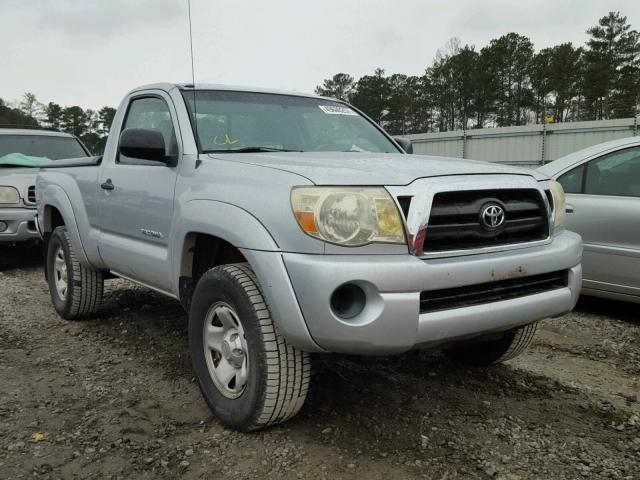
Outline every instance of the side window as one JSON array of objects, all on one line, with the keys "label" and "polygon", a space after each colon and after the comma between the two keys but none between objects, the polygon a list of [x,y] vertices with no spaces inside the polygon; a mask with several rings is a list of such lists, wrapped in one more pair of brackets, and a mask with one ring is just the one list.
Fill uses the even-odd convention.
[{"label": "side window", "polygon": [[635,147],[615,152],[589,162],[586,169],[585,193],[596,195],[629,196],[633,196],[640,197],[640,147]]},{"label": "side window", "polygon": [[580,165],[582,166],[577,167],[562,175],[558,179],[558,181],[562,186],[566,194],[567,193],[581,193],[582,191],[583,178],[585,169],[584,165]]},{"label": "side window", "polygon": [[[130,103],[126,118],[122,129],[135,128],[159,130],[163,135],[165,142],[165,150],[167,155],[178,155],[178,147],[174,128],[169,109],[166,103],[163,99],[156,97],[143,97],[134,100]],[[129,157],[119,154],[117,163],[135,165],[163,165],[159,162]]]}]

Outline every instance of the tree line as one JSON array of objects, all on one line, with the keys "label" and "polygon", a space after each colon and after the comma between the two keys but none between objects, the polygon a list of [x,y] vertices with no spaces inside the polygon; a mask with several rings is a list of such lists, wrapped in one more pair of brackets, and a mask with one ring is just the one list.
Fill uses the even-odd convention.
[{"label": "tree line", "polygon": [[459,40],[454,38],[438,51],[433,62],[421,77],[398,74],[387,75],[383,69],[376,69],[373,75],[366,75],[357,80],[347,73],[338,73],[317,87],[316,93],[349,101],[393,134],[403,134],[501,126],[513,126],[531,123],[580,121],[631,117],[637,115],[640,98],[640,35],[619,12],[611,12],[586,31],[588,38],[584,47],[565,43],[536,51],[530,39],[516,33],[508,33],[491,41],[478,51],[474,46],[461,46]]},{"label": "tree line", "polygon": [[[588,37],[584,47],[565,43],[535,52],[531,39],[513,32],[491,40],[488,45],[478,50],[473,46],[461,46],[459,40],[454,38],[438,51],[433,62],[420,77],[398,74],[387,75],[381,68],[356,80],[349,74],[339,73],[316,87],[316,93],[346,100],[363,111],[392,134],[403,134],[526,124],[533,123],[607,119],[631,117],[637,114],[640,101],[640,35],[619,12],[611,12],[586,31]],[[65,107],[53,102],[43,104],[31,93],[25,93],[20,101],[9,104],[0,98],[0,124],[27,125],[56,129],[77,135],[94,154],[102,153],[116,110],[108,105],[96,111],[75,106]]]},{"label": "tree line", "polygon": [[52,101],[46,104],[40,103],[33,93],[25,93],[20,101],[10,105],[0,97],[0,125],[15,126],[26,126],[48,128],[70,133],[81,139],[90,151],[95,154],[99,154],[103,152],[109,130],[116,112],[115,108],[105,106],[98,110],[84,109],[78,106],[64,107]]}]

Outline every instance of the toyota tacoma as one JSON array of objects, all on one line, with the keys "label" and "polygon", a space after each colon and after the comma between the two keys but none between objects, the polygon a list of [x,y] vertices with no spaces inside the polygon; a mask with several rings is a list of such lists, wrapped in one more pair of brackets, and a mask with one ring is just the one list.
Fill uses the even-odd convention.
[{"label": "toyota tacoma", "polygon": [[310,373],[309,354],[328,352],[368,355],[398,354],[413,349],[439,349],[458,362],[485,366],[515,357],[531,342],[537,321],[569,312],[575,305],[581,286],[581,238],[564,228],[565,206],[562,186],[539,173],[474,161],[407,154],[411,149],[406,139],[394,139],[357,109],[339,100],[310,95],[222,86],[158,84],[136,88],[119,104],[103,157],[55,162],[40,171],[37,181],[39,229],[46,243],[46,276],[55,310],[69,320],[91,317],[100,307],[104,280],[115,275],[179,300],[189,314],[189,342],[194,372],[204,398],[221,423],[245,432],[287,420],[299,411],[307,395]]}]

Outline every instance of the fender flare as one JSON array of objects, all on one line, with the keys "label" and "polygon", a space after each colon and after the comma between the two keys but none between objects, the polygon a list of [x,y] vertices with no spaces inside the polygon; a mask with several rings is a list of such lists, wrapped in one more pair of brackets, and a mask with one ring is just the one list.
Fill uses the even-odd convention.
[{"label": "fender flare", "polygon": [[196,232],[212,235],[223,239],[238,248],[271,251],[280,251],[280,247],[264,225],[253,215],[247,211],[235,205],[221,201],[215,200],[193,199],[180,206],[178,214],[178,220],[174,228],[175,236],[175,241],[179,242],[178,248],[182,244],[187,233]]},{"label": "fender flare", "polygon": [[40,191],[40,202],[39,213],[43,234],[50,233],[53,231],[50,212],[47,209],[56,208],[62,217],[68,232],[70,240],[76,254],[81,262],[87,265],[91,265],[84,249],[81,239],[72,204],[70,199],[64,190],[58,185],[50,184]]},{"label": "fender flare", "polygon": [[280,251],[279,246],[262,223],[254,216],[242,208],[225,202],[205,199],[196,199],[188,201],[181,205],[175,215],[176,221],[172,229],[172,244],[170,248],[172,261],[171,269],[174,274],[174,288],[176,293],[180,291],[180,277],[185,270],[188,254],[184,251],[188,235],[196,233],[210,235],[221,239],[240,249],[272,251]]},{"label": "fender flare", "polygon": [[177,215],[178,221],[174,227],[173,262],[173,270],[176,274],[176,291],[179,291],[180,273],[185,271],[188,256],[185,249],[188,234],[199,233],[214,236],[227,242],[240,250],[247,260],[257,276],[276,323],[283,334],[291,344],[305,351],[314,352],[323,351],[315,342],[310,335],[285,268],[280,247],[264,225],[252,214],[236,205],[214,200],[192,200],[182,205]]}]

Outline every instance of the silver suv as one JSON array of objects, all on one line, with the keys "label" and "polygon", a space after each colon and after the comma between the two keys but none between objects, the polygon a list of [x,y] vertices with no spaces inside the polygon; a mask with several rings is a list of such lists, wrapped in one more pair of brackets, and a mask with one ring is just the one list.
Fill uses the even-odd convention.
[{"label": "silver suv", "polygon": [[75,137],[67,133],[29,128],[8,128],[0,126],[0,244],[10,244],[39,239],[34,219],[36,212],[36,202],[35,183],[38,167],[52,160],[75,157],[86,157],[89,153],[82,143]]}]

